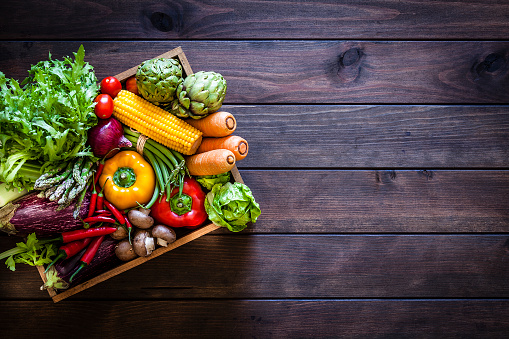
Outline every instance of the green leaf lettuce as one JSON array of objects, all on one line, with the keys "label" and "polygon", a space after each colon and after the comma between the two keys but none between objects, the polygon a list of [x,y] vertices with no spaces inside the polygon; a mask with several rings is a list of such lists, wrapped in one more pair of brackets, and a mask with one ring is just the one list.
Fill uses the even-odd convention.
[{"label": "green leaf lettuce", "polygon": [[243,230],[249,222],[255,222],[261,213],[259,205],[255,200],[249,187],[244,184],[238,182],[232,183],[229,182],[223,185],[219,184],[214,185],[211,190],[207,195],[204,205],[210,220],[216,225],[226,227],[233,232],[238,232]]}]

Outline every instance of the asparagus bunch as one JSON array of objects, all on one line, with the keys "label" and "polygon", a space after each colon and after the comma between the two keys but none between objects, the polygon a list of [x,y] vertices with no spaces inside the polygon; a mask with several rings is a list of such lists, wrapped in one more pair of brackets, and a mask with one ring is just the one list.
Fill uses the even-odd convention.
[{"label": "asparagus bunch", "polygon": [[94,162],[91,158],[79,157],[74,160],[69,162],[42,175],[37,179],[34,185],[34,189],[41,191],[41,195],[43,195],[51,201],[56,201],[59,205],[58,210],[65,209],[79,196],[81,197],[80,193],[84,192],[90,183],[89,180],[94,170]]}]

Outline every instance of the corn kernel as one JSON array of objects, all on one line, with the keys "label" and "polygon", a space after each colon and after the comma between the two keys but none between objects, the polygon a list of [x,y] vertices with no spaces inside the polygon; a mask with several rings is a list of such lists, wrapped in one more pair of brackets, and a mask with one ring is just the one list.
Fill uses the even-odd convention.
[{"label": "corn kernel", "polygon": [[202,132],[198,130],[172,114],[156,106],[131,92],[125,90],[121,90],[114,100],[114,110],[113,115],[121,122],[131,127],[144,134],[150,138],[170,148],[187,155],[193,154],[201,142]]}]

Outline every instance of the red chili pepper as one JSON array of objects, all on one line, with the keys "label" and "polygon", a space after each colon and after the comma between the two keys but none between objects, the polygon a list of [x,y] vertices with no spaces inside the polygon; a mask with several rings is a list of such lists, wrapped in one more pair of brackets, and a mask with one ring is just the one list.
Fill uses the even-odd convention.
[{"label": "red chili pepper", "polygon": [[71,231],[61,233],[60,238],[61,242],[67,243],[82,239],[87,238],[110,234],[116,231],[117,227],[109,227],[103,226],[105,227],[99,227],[86,229],[82,229]]},{"label": "red chili pepper", "polygon": [[84,223],[88,223],[91,224],[99,222],[113,223],[113,225],[116,221],[116,220],[110,217],[106,216],[97,215],[95,216],[89,217],[83,220]]},{"label": "red chili pepper", "polygon": [[71,282],[75,275],[79,273],[85,266],[89,265],[95,256],[101,244],[105,237],[105,235],[102,235],[95,238],[93,238],[90,244],[80,260],[80,265],[78,269],[73,273],[69,280],[69,282]]},{"label": "red chili pepper", "polygon": [[111,211],[113,215],[121,225],[124,225],[125,223],[125,218],[124,216],[115,206],[105,199],[103,201],[105,206]]},{"label": "red chili pepper", "polygon": [[106,182],[107,182],[109,178],[107,178],[101,190],[98,194],[97,199],[96,209],[99,210],[103,210],[104,208],[104,196],[103,192],[105,185],[106,187]]},{"label": "red chili pepper", "polygon": [[62,245],[59,249],[58,254],[54,260],[48,265],[45,271],[45,274],[49,269],[49,268],[55,264],[58,260],[62,259],[66,259],[71,257],[75,255],[88,245],[91,242],[92,238],[83,238],[85,239],[75,241]]},{"label": "red chili pepper", "polygon": [[96,210],[95,213],[98,214],[111,214],[111,212],[105,209],[101,210]]},{"label": "red chili pepper", "polygon": [[103,169],[105,164],[103,160],[102,159],[98,166],[97,171],[97,175],[94,179],[94,186],[96,185],[98,181]]},{"label": "red chili pepper", "polygon": [[[87,217],[91,217],[94,213],[96,207],[97,195],[98,194],[96,190],[95,184],[92,184],[93,188],[90,200],[89,210],[87,216]],[[94,177],[94,174],[93,175]]]},{"label": "red chili pepper", "polygon": [[112,217],[112,213],[108,211],[109,212],[103,213],[99,213],[95,215],[97,216]]}]

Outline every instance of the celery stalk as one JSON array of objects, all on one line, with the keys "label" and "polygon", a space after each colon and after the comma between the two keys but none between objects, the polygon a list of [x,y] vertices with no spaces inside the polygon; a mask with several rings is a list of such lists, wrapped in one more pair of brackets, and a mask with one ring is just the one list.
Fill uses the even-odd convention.
[{"label": "celery stalk", "polygon": [[12,201],[28,193],[28,191],[26,190],[19,191],[19,190],[15,188],[13,189],[7,189],[7,185],[4,183],[0,183],[0,207],[1,207],[5,206],[8,202]]}]

